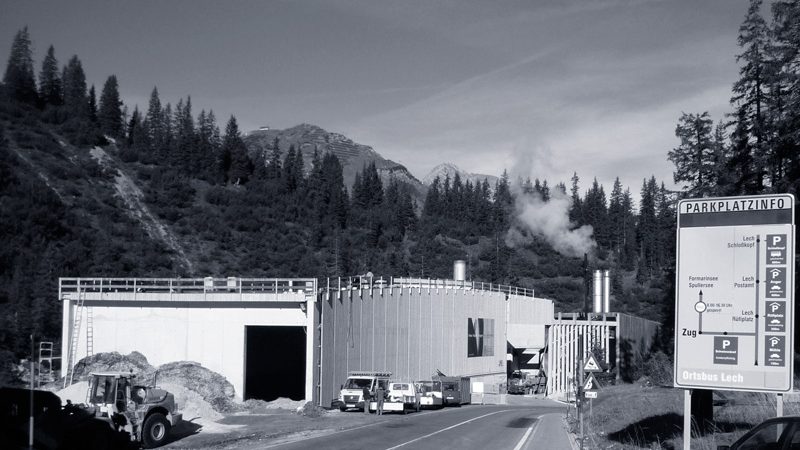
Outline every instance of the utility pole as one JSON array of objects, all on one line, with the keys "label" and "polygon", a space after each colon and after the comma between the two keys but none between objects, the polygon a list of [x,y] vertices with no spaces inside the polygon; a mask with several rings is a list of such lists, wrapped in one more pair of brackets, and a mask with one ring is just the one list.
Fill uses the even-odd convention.
[{"label": "utility pole", "polygon": [[30,391],[29,432],[29,438],[28,442],[30,450],[34,450],[34,395],[35,357],[34,334],[30,334],[31,348],[30,371]]},{"label": "utility pole", "polygon": [[578,336],[577,374],[579,380],[577,392],[576,403],[578,406],[578,412],[580,428],[580,450],[583,450],[584,446],[584,427],[583,412],[584,394],[583,390],[584,380],[583,364],[584,356],[584,335],[582,330]]}]

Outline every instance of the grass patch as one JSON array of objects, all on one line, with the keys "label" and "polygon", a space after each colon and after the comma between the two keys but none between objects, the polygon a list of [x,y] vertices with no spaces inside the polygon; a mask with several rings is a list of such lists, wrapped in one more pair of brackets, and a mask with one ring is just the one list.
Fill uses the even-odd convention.
[{"label": "grass patch", "polygon": [[[622,384],[603,388],[599,393],[599,398],[593,401],[591,416],[587,405],[584,421],[586,433],[585,449],[682,449],[683,423],[683,390],[666,387],[650,387],[637,384]],[[703,436],[692,436],[692,450],[716,450],[717,446],[732,443],[755,425],[765,420],[776,416],[776,395],[769,394],[723,391],[714,391],[714,432]],[[784,415],[800,415],[800,395],[785,395],[784,400]],[[572,413],[569,420],[573,433],[578,433],[578,422]]]}]

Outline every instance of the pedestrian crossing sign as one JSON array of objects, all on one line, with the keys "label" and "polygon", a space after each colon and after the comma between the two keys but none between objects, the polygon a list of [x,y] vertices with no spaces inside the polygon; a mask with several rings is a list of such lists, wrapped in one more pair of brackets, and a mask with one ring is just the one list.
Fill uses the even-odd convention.
[{"label": "pedestrian crossing sign", "polygon": [[597,360],[594,355],[590,355],[586,361],[583,368],[584,372],[592,373],[597,372],[603,372]]}]

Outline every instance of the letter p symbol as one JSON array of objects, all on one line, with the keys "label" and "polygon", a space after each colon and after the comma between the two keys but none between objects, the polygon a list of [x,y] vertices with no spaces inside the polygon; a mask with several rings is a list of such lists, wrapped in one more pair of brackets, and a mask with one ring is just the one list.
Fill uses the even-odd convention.
[{"label": "letter p symbol", "polygon": [[731,344],[731,341],[726,339],[724,339],[722,345],[723,349],[727,349]]},{"label": "letter p symbol", "polygon": [[783,236],[781,235],[773,235],[772,238],[772,245],[775,246],[782,242],[783,238]]}]

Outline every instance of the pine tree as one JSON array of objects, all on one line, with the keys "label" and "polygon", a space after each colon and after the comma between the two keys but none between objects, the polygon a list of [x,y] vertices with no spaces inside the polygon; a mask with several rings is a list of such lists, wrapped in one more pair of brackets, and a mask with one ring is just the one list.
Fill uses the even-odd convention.
[{"label": "pine tree", "polygon": [[639,241],[639,272],[637,276],[640,281],[648,279],[654,275],[658,265],[657,257],[659,240],[658,235],[659,230],[657,218],[656,204],[658,191],[658,186],[654,176],[649,180],[643,180],[641,195],[641,202],[637,227],[637,237]]},{"label": "pine tree", "polygon": [[228,122],[222,144],[222,166],[225,170],[226,178],[226,182],[236,185],[242,184],[247,182],[253,170],[252,162],[247,154],[247,148],[241,137],[235,117],[232,115]]},{"label": "pine tree", "polygon": [[17,32],[14,38],[3,79],[3,83],[7,86],[13,98],[19,101],[34,104],[38,98],[35,81],[32,54],[31,43],[27,26]]},{"label": "pine tree", "polygon": [[772,85],[773,97],[769,111],[773,127],[772,183],[774,192],[785,192],[800,193],[800,131],[800,68],[800,3],[796,0],[776,0],[772,5],[771,49],[774,60],[774,78]]},{"label": "pine tree", "polygon": [[569,218],[571,222],[577,225],[581,225],[585,223],[583,218],[582,203],[579,192],[579,177],[575,171],[571,179],[571,195],[572,201],[569,213]]},{"label": "pine tree", "polygon": [[187,97],[185,105],[181,100],[176,108],[174,121],[175,125],[175,157],[177,166],[189,173],[195,176],[200,168],[198,158],[195,147],[196,141],[194,120],[191,110],[191,97]]},{"label": "pine tree", "polygon": [[104,84],[100,99],[98,118],[102,133],[116,139],[123,137],[123,132],[124,122],[122,112],[122,102],[119,94],[117,77],[114,75],[109,76]]},{"label": "pine tree", "polygon": [[54,53],[54,47],[51,45],[42,63],[42,68],[39,75],[39,95],[42,102],[46,105],[58,106],[63,103],[63,93],[62,82],[58,67],[58,63]]},{"label": "pine tree", "polygon": [[157,87],[154,87],[151,93],[148,110],[146,115],[148,139],[150,144],[150,152],[153,154],[160,151],[166,141],[162,108]]},{"label": "pine tree", "polygon": [[749,168],[739,167],[739,173],[753,174],[751,180],[741,180],[748,193],[759,193],[763,191],[767,164],[771,150],[767,143],[766,93],[769,67],[767,60],[768,27],[760,13],[762,0],[751,0],[747,15],[739,30],[738,43],[743,52],[737,56],[737,62],[741,63],[740,77],[734,84],[731,102],[737,110],[737,126],[746,131],[747,139],[740,142],[743,146],[735,151],[748,153],[748,158],[739,155],[734,161],[752,164]]},{"label": "pine tree", "polygon": [[619,257],[622,251],[624,239],[625,219],[625,214],[623,208],[623,192],[621,183],[619,177],[616,177],[612,190],[609,201],[608,215],[609,221],[610,248],[616,252]]},{"label": "pine tree", "polygon": [[64,107],[69,118],[76,119],[81,119],[88,118],[89,112],[88,108],[89,100],[87,94],[87,87],[85,74],[83,70],[82,65],[77,55],[73,55],[66,65],[62,76],[64,93]]},{"label": "pine tree", "polygon": [[91,123],[96,124],[98,121],[98,110],[96,94],[94,84],[90,87],[87,106],[88,112],[88,118]]},{"label": "pine tree", "polygon": [[668,158],[676,167],[674,178],[675,183],[685,182],[684,192],[690,197],[707,197],[714,194],[717,181],[716,176],[715,155],[712,138],[712,127],[713,123],[707,111],[700,114],[682,114],[676,127],[675,134],[680,140],[680,145],[668,153]]}]

